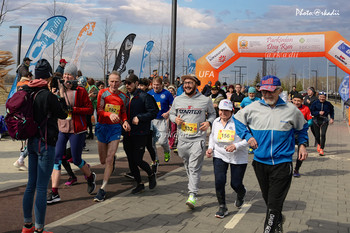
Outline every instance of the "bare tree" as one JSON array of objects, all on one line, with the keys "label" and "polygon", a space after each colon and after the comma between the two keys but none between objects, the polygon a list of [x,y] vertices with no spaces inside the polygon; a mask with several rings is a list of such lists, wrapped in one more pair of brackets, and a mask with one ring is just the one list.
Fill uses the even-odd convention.
[{"label": "bare tree", "polygon": [[[67,22],[66,22],[62,31],[59,38],[58,37],[57,42],[53,43],[52,50],[52,67],[55,67],[55,59],[58,55],[60,60],[62,58],[64,53],[64,49],[66,45],[71,44],[72,40],[70,36],[71,27],[70,25],[70,21],[69,21]],[[63,7],[58,7],[56,3],[56,0],[53,0],[53,3],[52,8],[50,7],[47,8],[51,16],[60,15],[65,15],[65,13],[67,9],[68,8],[64,7],[69,1],[70,0],[66,0],[66,2],[64,2]]]},{"label": "bare tree", "polygon": [[0,18],[0,27],[4,21],[5,22],[6,15],[10,12],[15,11],[24,7],[30,3],[22,5],[16,8],[10,9],[7,8],[7,0],[1,0]]},{"label": "bare tree", "polygon": [[106,18],[105,21],[104,26],[101,31],[103,36],[104,37],[102,42],[100,42],[100,47],[101,51],[102,59],[97,59],[99,65],[102,69],[103,70],[103,74],[104,80],[109,70],[110,66],[111,54],[109,54],[109,47],[110,49],[112,43],[112,39],[114,35],[114,31],[112,27],[112,22],[110,21]]},{"label": "bare tree", "polygon": [[7,67],[15,63],[12,56],[11,52],[7,51],[0,51],[0,87],[4,89],[6,91],[5,87],[4,86],[4,78],[8,73],[11,69],[7,69]]}]

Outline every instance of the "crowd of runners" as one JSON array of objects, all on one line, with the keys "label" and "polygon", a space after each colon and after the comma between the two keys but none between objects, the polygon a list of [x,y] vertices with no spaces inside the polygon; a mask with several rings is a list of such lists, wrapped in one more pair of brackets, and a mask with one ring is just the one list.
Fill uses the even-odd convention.
[{"label": "crowd of runners", "polygon": [[[70,186],[78,181],[71,168],[70,163],[80,168],[87,182],[87,191],[95,202],[105,201],[108,190],[108,182],[115,169],[116,153],[121,140],[128,160],[130,173],[126,174],[135,181],[135,186],[131,191],[132,195],[145,191],[145,186],[142,182],[140,168],[146,172],[150,189],[156,188],[158,166],[171,160],[171,150],[182,158],[188,179],[188,196],[184,203],[193,210],[197,205],[202,166],[205,155],[209,158],[213,158],[213,163],[218,210],[214,215],[218,218],[224,218],[228,213],[225,190],[228,168],[230,168],[230,185],[236,194],[235,208],[240,208],[244,205],[246,190],[243,181],[248,162],[248,154],[254,154],[253,166],[267,209],[263,232],[283,232],[282,226],[284,219],[282,213],[283,203],[287,195],[293,177],[300,177],[300,169],[302,162],[307,158],[308,132],[309,127],[315,138],[317,150],[321,157],[325,155],[324,151],[328,124],[332,124],[334,120],[334,106],[326,100],[326,93],[322,92],[317,93],[313,87],[309,87],[305,97],[293,89],[288,96],[282,94],[281,80],[273,75],[264,76],[259,84],[245,88],[241,84],[229,85],[220,82],[204,84],[194,75],[186,75],[177,78],[174,84],[170,85],[168,74],[160,78],[156,70],[149,78],[138,78],[131,69],[123,81],[120,73],[114,71],[109,74],[107,83],[97,82],[82,75],[74,64],[69,64],[62,58],[58,72],[53,72],[48,60],[42,59],[36,64],[34,77],[28,72],[23,72],[18,89],[45,90],[38,93],[34,101],[34,118],[41,127],[36,136],[29,138],[22,148],[20,158],[13,164],[21,170],[28,170],[29,177],[23,200],[24,224],[22,233],[44,232],[46,205],[60,202],[59,190],[62,164],[67,171],[69,177],[65,185]],[[96,175],[88,163],[82,157],[83,150],[87,150],[85,140],[93,139],[96,135],[100,163],[104,165],[103,181],[96,193]],[[152,160],[151,165],[144,160],[145,147],[149,152]],[[164,161],[160,161],[156,146],[157,142],[160,145]],[[296,144],[297,150],[295,169],[292,162]],[[32,220],[33,203],[35,207],[35,225]],[[28,154],[29,166],[25,166],[24,159]],[[51,177],[52,188],[47,192]]]}]

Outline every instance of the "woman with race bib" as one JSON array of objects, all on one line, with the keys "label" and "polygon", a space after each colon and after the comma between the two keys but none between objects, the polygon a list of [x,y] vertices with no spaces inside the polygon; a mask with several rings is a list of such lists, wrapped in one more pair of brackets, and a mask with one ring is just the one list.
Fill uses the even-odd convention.
[{"label": "woman with race bib", "polygon": [[212,130],[209,139],[209,145],[206,154],[208,158],[213,157],[216,194],[219,204],[219,209],[215,216],[219,218],[224,218],[228,213],[228,209],[226,205],[225,194],[225,188],[228,168],[230,165],[231,177],[231,181],[230,183],[232,188],[237,194],[235,205],[237,208],[241,208],[244,202],[244,199],[246,192],[245,186],[243,184],[243,180],[248,161],[248,144],[246,140],[242,140],[239,136],[235,134],[235,124],[233,118],[233,105],[230,100],[224,99],[219,104],[219,117],[215,119],[212,125]]}]

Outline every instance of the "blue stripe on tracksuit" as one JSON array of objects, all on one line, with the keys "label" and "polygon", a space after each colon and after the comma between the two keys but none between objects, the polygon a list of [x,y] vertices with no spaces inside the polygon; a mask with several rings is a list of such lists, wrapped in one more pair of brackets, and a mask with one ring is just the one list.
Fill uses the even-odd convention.
[{"label": "blue stripe on tracksuit", "polygon": [[238,112],[234,117],[236,128],[236,132],[238,136],[248,141],[251,137],[255,138],[258,144],[258,148],[254,152],[254,160],[261,163],[272,165],[288,162],[292,162],[292,157],[295,150],[295,134],[298,135],[299,144],[307,143],[308,138],[307,131],[308,125],[300,111],[292,103],[285,103],[280,97],[275,107],[273,109],[262,100],[254,102]]}]

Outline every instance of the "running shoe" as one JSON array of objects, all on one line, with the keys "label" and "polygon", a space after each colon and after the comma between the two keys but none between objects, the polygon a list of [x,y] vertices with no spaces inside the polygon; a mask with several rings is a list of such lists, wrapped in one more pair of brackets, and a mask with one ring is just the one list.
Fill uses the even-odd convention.
[{"label": "running shoe", "polygon": [[131,179],[134,179],[134,177],[132,173],[130,171],[129,173],[125,173],[124,176]]},{"label": "running shoe", "polygon": [[173,150],[174,153],[178,153],[178,149],[177,148]]},{"label": "running shoe", "polygon": [[226,206],[220,206],[218,211],[216,212],[215,217],[223,219],[224,217],[228,215],[228,210]]},{"label": "running shoe", "polygon": [[135,187],[137,188],[132,189],[131,193],[133,194],[137,194],[143,192],[145,188],[144,185],[145,184],[139,184]]},{"label": "running shoe", "polygon": [[23,163],[19,163],[19,162],[20,161],[16,160],[13,165],[14,166],[20,170],[23,171],[27,171],[28,169],[25,165],[23,161]]},{"label": "running shoe", "polygon": [[69,177],[68,181],[66,183],[65,181],[65,186],[71,186],[75,184],[76,182],[77,184],[77,177],[72,178],[74,177]]},{"label": "running shoe", "polygon": [[321,149],[320,144],[317,144],[317,152],[320,152]]},{"label": "running shoe", "polygon": [[60,195],[58,194],[59,193],[55,194],[51,191],[50,191],[47,197],[47,204],[50,204],[59,202],[61,199],[60,200]]},{"label": "running shoe", "polygon": [[159,162],[157,159],[154,163],[153,161],[151,165],[152,172],[156,174],[158,171]]},{"label": "running shoe", "polygon": [[[41,233],[52,233],[54,232],[50,232],[48,231],[45,230],[39,232]],[[34,233],[40,233],[38,232],[40,231],[35,230],[37,231],[34,231]]]},{"label": "running shoe", "polygon": [[95,184],[96,179],[96,175],[93,171],[91,174],[92,174],[92,179],[90,180],[91,179],[87,179],[88,189],[87,187],[87,192],[90,194],[92,194],[92,191],[93,193],[96,187],[96,182]]},{"label": "running shoe", "polygon": [[293,177],[299,178],[300,177],[300,173],[296,170],[294,170]]},{"label": "running shoe", "polygon": [[28,227],[23,226],[22,231],[22,233],[34,233],[35,229],[35,227],[33,226],[30,228],[26,228]]},{"label": "running shoe", "polygon": [[85,145],[83,148],[83,151],[87,151],[85,152],[89,151],[89,147],[88,149]]},{"label": "running shoe", "polygon": [[238,193],[237,196],[235,203],[235,205],[239,210],[243,205],[245,200],[244,199],[244,198],[246,194],[246,189],[244,189],[244,193],[239,195]]},{"label": "running shoe", "polygon": [[324,156],[324,150],[322,149],[320,149],[319,154],[320,156]]},{"label": "running shoe", "polygon": [[186,204],[190,209],[194,209],[196,204],[196,199],[194,195],[195,194],[190,194],[186,202]]},{"label": "running shoe", "polygon": [[156,179],[156,174],[154,173],[150,176],[148,176],[149,182],[149,189],[153,189],[155,188],[157,184]]},{"label": "running shoe", "polygon": [[283,225],[285,221],[285,216],[282,214],[281,220],[278,222],[275,230],[275,233],[283,233]]},{"label": "running shoe", "polygon": [[165,154],[164,152],[164,161],[167,162],[170,160],[170,153],[166,152]]},{"label": "running shoe", "polygon": [[105,200],[106,193],[103,189],[99,189],[97,194],[94,198],[94,201],[97,202],[101,202]]}]

